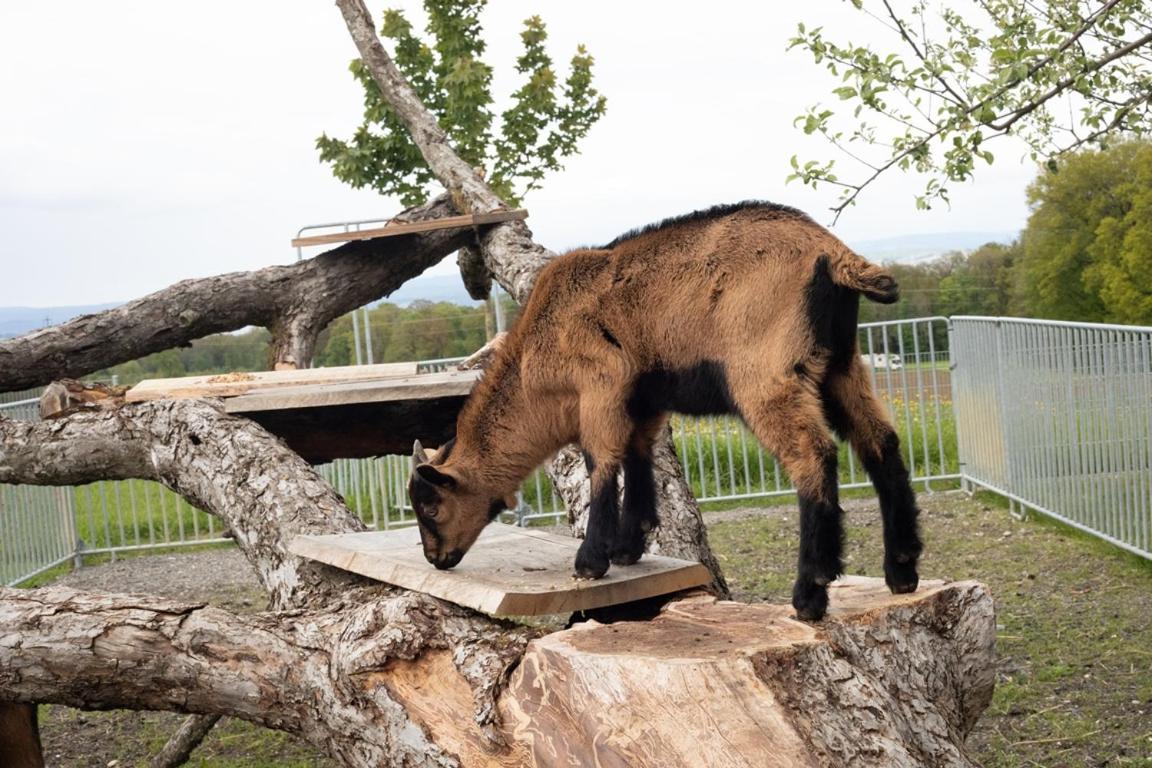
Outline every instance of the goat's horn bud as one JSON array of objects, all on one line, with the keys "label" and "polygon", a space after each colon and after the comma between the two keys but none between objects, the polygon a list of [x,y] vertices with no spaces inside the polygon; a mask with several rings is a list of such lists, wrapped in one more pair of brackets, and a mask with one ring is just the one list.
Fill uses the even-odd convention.
[{"label": "goat's horn bud", "polygon": [[411,469],[414,474],[418,465],[426,462],[426,454],[419,440],[415,440],[414,443]]}]

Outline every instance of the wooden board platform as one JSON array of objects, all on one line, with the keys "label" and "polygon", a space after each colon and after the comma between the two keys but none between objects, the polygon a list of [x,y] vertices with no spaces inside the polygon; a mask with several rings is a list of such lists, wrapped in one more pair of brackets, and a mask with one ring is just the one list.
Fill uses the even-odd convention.
[{"label": "wooden board platform", "polygon": [[[410,400],[425,400],[445,397],[466,396],[480,376],[479,370],[463,371],[450,370],[435,373],[383,378],[378,376],[362,381],[349,381],[270,388],[254,388],[245,393],[225,400],[225,410],[234,413],[249,413],[261,411],[308,408]],[[352,366],[353,370],[368,366]]]},{"label": "wooden board platform", "polygon": [[226,411],[244,415],[286,441],[289,446],[313,464],[340,458],[364,458],[389,454],[410,455],[414,439],[435,446],[454,435],[456,416],[480,374],[477,370],[416,374],[417,363],[395,363],[366,366],[347,366],[306,370],[240,373],[143,381],[126,394],[129,401],[190,397],[221,397]]},{"label": "wooden board platform", "polygon": [[233,397],[256,391],[312,385],[348,383],[386,378],[417,376],[417,365],[414,361],[383,364],[290,370],[228,373],[215,375],[182,377],[144,380],[125,393],[125,401],[135,402],[167,398],[207,397]]},{"label": "wooden board platform", "polygon": [[485,226],[503,222],[526,219],[529,213],[523,209],[497,210],[485,213],[447,217],[415,222],[390,224],[379,228],[347,231],[296,238],[290,242],[293,247],[328,244],[371,239],[446,229]]},{"label": "wooden board platform", "polygon": [[383,532],[297,537],[290,544],[290,552],[384,582],[424,593],[493,615],[532,615],[566,613],[603,607],[675,592],[709,583],[711,574],[701,564],[667,557],[647,555],[633,566],[613,566],[605,577],[596,581],[577,580],[572,577],[573,561],[581,541],[533,529],[495,523],[488,526],[460,564],[448,571],[437,570],[425,560],[416,526]]}]

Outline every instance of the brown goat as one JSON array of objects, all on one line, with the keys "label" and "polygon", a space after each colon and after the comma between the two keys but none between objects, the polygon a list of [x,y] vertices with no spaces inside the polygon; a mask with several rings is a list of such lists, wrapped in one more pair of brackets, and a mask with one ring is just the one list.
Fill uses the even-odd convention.
[{"label": "brown goat", "polygon": [[[789,473],[797,489],[801,511],[801,541],[793,604],[802,619],[820,619],[827,607],[826,585],[841,573],[842,530],[837,481],[837,449],[828,425],[852,443],[877,489],[884,523],[886,582],[895,593],[916,590],[916,565],[921,548],[915,503],[895,433],[871,388],[856,342],[859,294],[887,304],[898,299],[898,286],[886,271],[862,258],[798,210],[768,203],[748,202],[693,213],[629,233],[603,247],[576,250],[557,258],[542,270],[522,314],[460,412],[455,438],[429,458],[417,445],[409,491],[419,524],[426,558],[440,569],[454,566],[532,470],[566,443],[580,443],[591,475],[592,501],[587,535],[575,559],[576,576],[597,579],[613,564],[632,564],[642,556],[646,533],[657,524],[650,449],[670,413],[738,415]],[[623,512],[618,511],[617,472],[624,472]]]},{"label": "brown goat", "polygon": [[0,765],[4,768],[41,768],[45,765],[42,753],[38,727],[37,706],[32,704],[0,703]]}]

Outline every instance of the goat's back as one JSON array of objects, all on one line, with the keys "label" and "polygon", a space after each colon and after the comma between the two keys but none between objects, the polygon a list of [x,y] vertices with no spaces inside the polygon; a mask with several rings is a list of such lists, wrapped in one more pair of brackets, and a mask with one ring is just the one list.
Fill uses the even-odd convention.
[{"label": "goat's back", "polygon": [[619,356],[637,370],[689,368],[707,360],[739,365],[744,355],[755,354],[762,365],[779,357],[780,367],[808,354],[812,344],[812,286],[820,277],[819,262],[850,252],[837,238],[799,212],[773,207],[748,207],[714,218],[691,219],[624,238],[607,248],[578,250],[557,258],[542,272],[521,320],[534,357],[554,357],[553,363],[566,370],[597,363],[602,354]]}]

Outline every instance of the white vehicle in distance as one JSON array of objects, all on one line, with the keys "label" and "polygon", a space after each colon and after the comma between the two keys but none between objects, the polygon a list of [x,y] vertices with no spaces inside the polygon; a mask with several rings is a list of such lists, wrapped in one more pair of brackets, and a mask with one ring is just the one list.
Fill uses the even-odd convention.
[{"label": "white vehicle in distance", "polygon": [[865,364],[874,369],[881,370],[899,370],[903,368],[903,362],[900,356],[895,354],[872,353],[874,354],[863,354],[861,357]]}]

